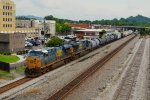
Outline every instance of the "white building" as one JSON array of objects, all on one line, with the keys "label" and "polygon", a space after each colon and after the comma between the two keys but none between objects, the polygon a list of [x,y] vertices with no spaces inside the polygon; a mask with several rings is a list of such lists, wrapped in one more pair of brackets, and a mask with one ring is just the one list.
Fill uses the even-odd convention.
[{"label": "white building", "polygon": [[[51,36],[55,36],[56,30],[56,21],[52,20],[46,20],[45,23],[45,35],[49,37]],[[35,20],[35,25],[34,26],[38,29],[39,33],[39,37],[40,35],[42,37],[44,34],[44,20]]]}]

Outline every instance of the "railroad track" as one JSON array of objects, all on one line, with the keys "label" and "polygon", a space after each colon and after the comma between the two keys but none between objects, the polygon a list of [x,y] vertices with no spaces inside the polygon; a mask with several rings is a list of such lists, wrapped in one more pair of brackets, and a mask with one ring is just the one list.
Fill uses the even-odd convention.
[{"label": "railroad track", "polygon": [[[2,87],[0,87],[0,94],[4,93],[14,88],[23,84],[32,80],[34,78],[29,78],[25,77],[21,79],[6,85]],[[100,67],[94,67],[96,68],[91,68],[88,70],[86,71],[88,72],[84,73],[78,77],[78,80],[76,80],[69,84],[75,84],[73,83],[78,84],[79,84],[81,80],[85,79],[86,77],[87,79],[88,74],[86,73],[91,73],[92,70],[92,73]],[[109,59],[107,58],[111,57],[112,59],[113,55],[115,55],[115,53],[113,54],[109,53],[111,54],[107,54],[109,55],[105,57],[101,60],[105,60],[105,62],[101,61],[99,61],[101,62],[94,65],[95,66],[101,66],[105,64]],[[120,46],[121,50],[127,43],[131,41],[134,37],[133,37],[130,39],[122,45]],[[120,51],[119,50],[118,47],[115,51],[116,53]],[[58,99],[53,99],[56,100],[60,100]],[[51,98],[50,100],[52,100]]]},{"label": "railroad track", "polygon": [[122,82],[117,91],[114,98],[112,99],[115,100],[129,100],[132,96],[132,92],[134,91],[134,87],[136,83],[136,79],[139,73],[139,71],[141,64],[142,58],[144,51],[145,44],[145,40],[143,40],[142,43],[141,43],[139,48],[133,60],[133,61],[130,65],[130,67],[127,72],[124,78],[123,78]]},{"label": "railroad track", "polygon": [[[150,44],[149,46],[149,66],[147,72],[148,70],[147,75],[147,100],[150,100]],[[150,37],[149,39],[149,44],[150,42]]]},{"label": "railroad track", "polygon": [[2,87],[0,87],[0,94],[1,94],[16,87],[21,85],[33,79],[29,78],[26,77],[21,79],[6,85]]},{"label": "railroad track", "polygon": [[105,64],[115,55],[121,50],[132,40],[137,36],[135,36],[131,38],[127,41],[111,52],[99,61],[97,62],[92,66],[76,78],[64,87],[55,93],[53,95],[49,96],[48,100],[61,100],[67,96],[70,92],[78,86],[87,78],[90,76],[99,69]]}]

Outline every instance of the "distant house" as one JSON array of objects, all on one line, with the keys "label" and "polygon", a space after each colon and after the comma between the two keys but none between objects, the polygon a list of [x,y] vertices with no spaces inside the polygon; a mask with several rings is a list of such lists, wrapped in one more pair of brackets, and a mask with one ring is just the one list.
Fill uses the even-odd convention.
[{"label": "distant house", "polygon": [[75,30],[74,33],[77,38],[82,39],[88,39],[99,38],[100,31],[101,33],[102,31],[103,30],[107,31],[105,32],[110,32],[113,30],[109,29],[84,29],[82,30]]}]

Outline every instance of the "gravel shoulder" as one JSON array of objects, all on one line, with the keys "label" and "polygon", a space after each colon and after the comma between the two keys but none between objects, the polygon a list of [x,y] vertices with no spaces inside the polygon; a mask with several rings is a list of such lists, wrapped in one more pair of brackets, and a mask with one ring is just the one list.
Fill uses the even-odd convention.
[{"label": "gravel shoulder", "polygon": [[107,91],[109,90],[112,85],[113,84],[119,79],[120,75],[125,68],[124,64],[128,57],[131,53],[131,52],[135,45],[138,40],[138,38],[136,38],[130,43],[122,50],[116,55],[106,64],[103,67],[90,77],[77,88],[64,99],[65,100],[95,100],[93,99],[100,100],[111,100],[111,99]]},{"label": "gravel shoulder", "polygon": [[[80,74],[87,69],[94,63],[99,59],[105,56],[107,53],[112,51],[113,50],[125,41],[131,37],[127,37],[123,39],[110,44],[106,46],[96,50],[79,59],[68,64],[62,67],[48,73],[43,76],[43,80],[42,80],[18,93],[8,98],[7,99],[20,100],[41,100],[46,99],[46,98],[54,93],[63,87]],[[118,65],[117,59],[114,63],[116,65]],[[86,61],[85,59],[86,57]],[[118,59],[120,59],[119,57]],[[75,100],[77,100],[76,98]]]},{"label": "gravel shoulder", "polygon": [[139,71],[139,73],[136,80],[134,81],[136,82],[134,88],[133,86],[132,97],[131,96],[130,100],[147,100],[147,97],[146,99],[147,95],[146,93],[147,91],[146,87],[147,88],[146,86],[148,85],[146,85],[147,79],[146,77],[148,73],[147,73],[149,58],[149,39],[144,40],[146,41],[146,43],[143,56],[142,59]]}]

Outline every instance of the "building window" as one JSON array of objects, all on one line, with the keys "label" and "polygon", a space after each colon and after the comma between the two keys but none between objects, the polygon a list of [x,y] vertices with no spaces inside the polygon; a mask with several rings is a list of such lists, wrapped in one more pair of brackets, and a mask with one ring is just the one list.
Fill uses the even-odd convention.
[{"label": "building window", "polygon": [[5,15],[5,12],[3,12],[3,15]]},{"label": "building window", "polygon": [[5,18],[3,18],[3,21],[5,21]]},{"label": "building window", "polygon": [[5,9],[5,6],[3,6],[3,9]]},{"label": "building window", "polygon": [[3,24],[3,27],[5,27],[5,24]]}]

